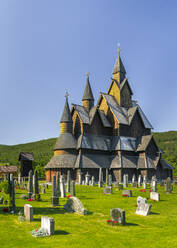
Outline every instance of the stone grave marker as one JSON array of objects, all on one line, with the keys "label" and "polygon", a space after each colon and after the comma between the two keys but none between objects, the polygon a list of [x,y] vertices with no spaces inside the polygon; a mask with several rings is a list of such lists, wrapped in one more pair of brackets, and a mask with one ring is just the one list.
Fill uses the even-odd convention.
[{"label": "stone grave marker", "polygon": [[165,184],[165,189],[166,193],[171,193],[173,189],[172,186],[170,177],[168,177]]},{"label": "stone grave marker", "polygon": [[39,200],[40,199],[39,188],[38,177],[37,170],[35,170],[34,175],[34,186],[33,184],[34,188],[34,194],[33,195],[35,200]]},{"label": "stone grave marker", "polygon": [[112,194],[112,186],[107,186],[105,187],[104,188],[104,194]]},{"label": "stone grave marker", "polygon": [[149,215],[151,209],[151,205],[147,203],[140,202],[140,205],[139,203],[136,210],[136,214],[139,215],[145,216]]},{"label": "stone grave marker", "polygon": [[106,168],[106,184],[108,187],[109,183],[109,175],[108,168]]},{"label": "stone grave marker", "polygon": [[9,205],[11,213],[14,213],[16,205],[15,207],[15,188],[13,174],[10,174],[9,187],[9,197],[10,195],[9,199],[10,197],[9,201]]},{"label": "stone grave marker", "polygon": [[31,198],[33,194],[33,181],[32,170],[29,171],[28,184],[28,198]]},{"label": "stone grave marker", "polygon": [[110,185],[108,186],[112,186],[112,175],[110,174],[108,178],[109,180],[108,184]]},{"label": "stone grave marker", "polygon": [[33,222],[33,207],[29,204],[25,204],[24,207],[24,212],[25,218],[26,220],[31,222],[32,220]]},{"label": "stone grave marker", "polygon": [[160,201],[160,194],[157,192],[150,192],[150,199],[156,201]]},{"label": "stone grave marker", "polygon": [[71,185],[70,186],[70,190],[71,196],[75,196],[75,181],[73,179],[70,183]]},{"label": "stone grave marker", "polygon": [[60,186],[61,198],[62,198],[66,197],[65,190],[65,180],[63,175],[61,175],[60,178]]},{"label": "stone grave marker", "polygon": [[79,170],[78,177],[78,182],[80,186],[82,183],[82,174],[81,170]]},{"label": "stone grave marker", "polygon": [[122,195],[123,196],[132,197],[132,191],[130,190],[123,190]]},{"label": "stone grave marker", "polygon": [[101,167],[99,170],[99,178],[98,187],[102,187],[103,186],[103,182],[102,178],[103,180],[102,169]]},{"label": "stone grave marker", "polygon": [[140,174],[138,177],[138,187],[142,186],[141,185],[141,182],[142,178]]},{"label": "stone grave marker", "polygon": [[133,188],[137,188],[138,186],[137,182],[135,181],[136,182],[132,182],[132,186]]},{"label": "stone grave marker", "polygon": [[87,171],[87,174],[85,176],[85,185],[89,185],[89,180],[90,176]]},{"label": "stone grave marker", "polygon": [[85,185],[85,181],[83,179],[82,181],[82,185]]},{"label": "stone grave marker", "polygon": [[147,199],[140,196],[138,196],[137,199],[137,206],[142,203],[147,203]]},{"label": "stone grave marker", "polygon": [[123,176],[123,186],[124,188],[128,187],[128,176],[129,175],[125,174]]},{"label": "stone grave marker", "polygon": [[51,202],[52,206],[58,206],[59,204],[59,198],[57,193],[56,182],[56,176],[57,175],[53,174],[52,189],[52,193]]},{"label": "stone grave marker", "polygon": [[55,224],[54,219],[46,216],[42,216],[41,219],[41,229],[42,229],[46,230],[49,236],[53,235],[55,231]]},{"label": "stone grave marker", "polygon": [[67,173],[67,178],[66,191],[68,193],[70,193],[71,177],[70,172],[70,170],[68,170]]},{"label": "stone grave marker", "polygon": [[[60,187],[60,177],[59,172],[57,172],[56,183],[57,196],[60,197],[61,196]],[[48,185],[48,184],[47,183],[47,185]]]},{"label": "stone grave marker", "polygon": [[91,181],[91,186],[94,186],[95,184],[95,178],[96,177],[92,176]]},{"label": "stone grave marker", "polygon": [[70,212],[76,212],[80,214],[86,215],[87,214],[87,210],[83,207],[83,205],[79,199],[75,197],[70,197],[67,202],[64,206],[64,209]]},{"label": "stone grave marker", "polygon": [[122,184],[118,184],[118,188],[119,192],[121,190],[123,190],[123,185]]},{"label": "stone grave marker", "polygon": [[113,221],[117,221],[119,224],[124,225],[125,225],[126,221],[125,220],[125,211],[119,208],[114,208],[110,210],[111,220]]},{"label": "stone grave marker", "polygon": [[153,192],[157,192],[157,182],[154,178],[152,181],[152,190]]}]

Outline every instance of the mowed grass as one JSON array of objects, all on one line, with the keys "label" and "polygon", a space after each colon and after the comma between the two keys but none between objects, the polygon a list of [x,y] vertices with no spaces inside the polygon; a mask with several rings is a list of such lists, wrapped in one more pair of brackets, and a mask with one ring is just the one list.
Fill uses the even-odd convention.
[{"label": "mowed grass", "polygon": [[[11,247],[47,247],[57,248],[80,247],[86,247],[90,248],[99,247],[107,247],[130,248],[139,247],[143,248],[152,247],[160,248],[164,247],[177,248],[177,186],[175,186],[172,194],[166,194],[163,187],[158,186],[158,190],[162,201],[156,202],[149,200],[149,189],[144,192],[140,192],[140,188],[136,189],[129,187],[133,192],[133,198],[122,197],[122,192],[113,187],[113,195],[103,195],[103,188],[87,186],[76,186],[76,195],[82,202],[84,206],[90,213],[84,216],[74,213],[67,213],[63,207],[67,200],[60,198],[60,207],[52,207],[50,203],[51,191],[51,186],[46,190],[46,194],[41,194],[42,201],[38,202],[34,201],[30,202],[20,199],[20,195],[28,192],[21,190],[16,190],[16,202],[17,212],[23,209],[24,204],[28,203],[32,205],[34,209],[34,222],[18,222],[18,214],[13,215],[2,211],[3,206],[0,204],[0,248]],[[40,228],[40,219],[42,215],[53,217],[55,221],[55,235],[50,237],[40,238],[35,238],[31,236],[30,231]],[[126,212],[126,226],[109,226],[105,220],[110,219],[110,209],[115,207],[123,208]],[[152,204],[151,214],[145,217],[136,215],[136,200],[139,195],[148,199],[148,203]]]}]

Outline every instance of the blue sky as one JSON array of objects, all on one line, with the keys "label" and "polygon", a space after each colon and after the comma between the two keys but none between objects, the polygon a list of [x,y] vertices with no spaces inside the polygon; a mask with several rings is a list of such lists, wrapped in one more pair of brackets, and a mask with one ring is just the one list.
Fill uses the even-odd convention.
[{"label": "blue sky", "polygon": [[154,127],[154,131],[160,131],[177,130],[177,30],[177,1],[141,0],[70,0],[66,1],[54,0],[32,0],[28,1],[20,0],[5,0],[0,2],[0,144],[18,144],[59,136],[59,123],[65,99],[65,91],[69,91],[69,103],[76,103],[81,104],[82,95],[85,87],[86,73],[90,71],[90,80],[96,102],[100,92],[106,92],[110,83],[110,79],[117,54],[117,43],[121,44],[121,56],[126,69],[130,84],[134,93],[133,99],[137,100]]}]

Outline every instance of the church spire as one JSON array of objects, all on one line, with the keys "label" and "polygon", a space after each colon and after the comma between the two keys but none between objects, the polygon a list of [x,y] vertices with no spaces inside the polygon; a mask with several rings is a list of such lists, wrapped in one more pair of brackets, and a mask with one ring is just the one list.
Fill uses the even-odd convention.
[{"label": "church spire", "polygon": [[94,99],[92,91],[90,84],[89,77],[89,73],[87,73],[86,85],[85,88],[82,100],[82,103],[86,110],[89,112],[90,110],[94,105]]},{"label": "church spire", "polygon": [[61,133],[65,133],[70,132],[68,133],[72,132],[72,119],[69,106],[68,101],[68,97],[69,95],[67,91],[65,96],[66,98],[65,103],[62,115],[60,122],[61,129],[60,130]]},{"label": "church spire", "polygon": [[122,82],[125,77],[126,73],[126,71],[122,62],[120,55],[120,46],[118,46],[118,55],[113,71],[113,78],[115,79],[120,83]]}]

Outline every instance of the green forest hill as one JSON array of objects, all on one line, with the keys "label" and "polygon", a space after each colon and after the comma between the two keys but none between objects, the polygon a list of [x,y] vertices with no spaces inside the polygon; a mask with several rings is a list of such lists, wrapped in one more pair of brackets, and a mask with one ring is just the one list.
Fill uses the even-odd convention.
[{"label": "green forest hill", "polygon": [[[34,160],[35,158],[34,165],[38,171],[41,176],[44,175],[43,168],[48,162],[53,155],[53,148],[56,141],[56,138],[50,138],[52,139],[48,139],[30,143],[15,145],[10,146],[6,145],[0,145],[0,165],[8,164],[13,165],[19,165],[18,157],[20,152],[32,152],[34,155]],[[155,139],[160,149],[164,152],[162,156],[169,163],[174,167],[176,168],[174,171],[174,175],[177,175],[177,131],[168,131],[170,132],[166,132],[154,133],[154,135]]]}]

